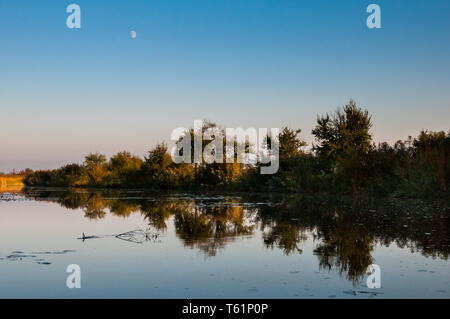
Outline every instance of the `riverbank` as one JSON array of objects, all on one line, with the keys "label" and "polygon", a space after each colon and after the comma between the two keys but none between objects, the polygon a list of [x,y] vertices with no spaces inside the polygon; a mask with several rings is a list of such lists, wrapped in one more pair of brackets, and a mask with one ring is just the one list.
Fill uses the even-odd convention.
[{"label": "riverbank", "polygon": [[0,192],[19,192],[24,186],[23,182],[23,177],[21,176],[0,176]]}]

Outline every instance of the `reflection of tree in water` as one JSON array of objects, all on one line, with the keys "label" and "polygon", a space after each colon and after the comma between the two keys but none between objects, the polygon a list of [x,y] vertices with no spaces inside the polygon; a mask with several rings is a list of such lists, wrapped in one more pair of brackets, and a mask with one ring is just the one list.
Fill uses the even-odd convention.
[{"label": "reflection of tree in water", "polygon": [[304,230],[299,226],[294,224],[284,223],[276,223],[270,226],[268,232],[264,234],[264,242],[267,248],[273,249],[275,246],[283,250],[286,255],[288,255],[295,252],[302,253],[302,250],[298,246],[299,243],[307,240],[307,236]]},{"label": "reflection of tree in water", "polygon": [[177,235],[183,240],[185,245],[189,247],[197,247],[203,251],[207,256],[215,256],[218,250],[225,247],[228,242],[235,240],[238,236],[249,235],[253,233],[254,225],[245,225],[246,219],[246,209],[241,206],[235,206],[237,202],[233,201],[227,204],[229,205],[213,206],[196,205],[194,202],[185,210],[175,214],[175,227]]},{"label": "reflection of tree in water", "polygon": [[374,247],[372,238],[368,235],[363,233],[355,232],[351,224],[347,225],[343,224],[336,229],[327,233],[327,238],[322,240],[322,243],[317,246],[313,253],[318,257],[320,268],[330,270],[335,267],[341,275],[346,274],[347,279],[357,284],[364,275],[368,266],[373,263],[373,259],[370,254]]},{"label": "reflection of tree in water", "polygon": [[164,200],[157,200],[153,201],[144,201],[141,206],[141,212],[144,216],[147,221],[148,221],[149,225],[159,231],[163,231],[167,229],[166,221],[174,212],[178,212],[183,207],[179,207],[183,204],[180,203],[163,201]]},{"label": "reflection of tree in water", "polygon": [[91,219],[101,219],[105,217],[106,213],[104,209],[105,209],[105,202],[100,194],[93,194],[87,198],[86,199],[86,203],[82,206],[84,206],[85,217]]},{"label": "reflection of tree in water", "polygon": [[115,196],[117,192],[112,192],[107,196],[100,192],[92,192],[80,190],[73,190],[75,191],[63,192],[53,192],[52,195],[58,195],[56,201],[62,206],[71,209],[82,209],[85,213],[85,217],[91,219],[103,219],[106,215],[107,211],[116,216],[120,216],[125,217],[129,216],[133,213],[140,211],[140,204],[134,201],[126,200],[120,197],[116,198]]},{"label": "reflection of tree in water", "polygon": [[425,256],[439,257],[447,260],[450,247],[450,218],[448,210],[448,203],[424,202],[417,200],[397,200],[382,201],[375,199],[334,198],[330,197],[304,198],[295,197],[282,200],[281,206],[261,206],[258,211],[258,216],[263,226],[269,229],[264,238],[267,247],[277,246],[287,254],[297,251],[296,246],[303,240],[302,233],[311,232],[317,244],[314,252],[322,269],[337,269],[339,273],[355,284],[364,277],[368,265],[375,262],[371,255],[376,243],[386,246],[394,243],[401,247],[407,247],[414,251],[419,251]]},{"label": "reflection of tree in water", "polygon": [[167,222],[172,216],[176,233],[187,247],[198,248],[208,256],[215,256],[218,251],[240,236],[252,235],[257,227],[261,230],[265,246],[270,249],[279,248],[287,255],[302,252],[301,243],[307,239],[307,235],[311,233],[316,244],[314,252],[322,269],[335,269],[354,283],[358,282],[365,274],[367,266],[375,261],[371,255],[376,243],[386,246],[393,244],[418,252],[427,257],[448,259],[450,248],[450,218],[448,202],[429,202],[416,199],[408,200],[388,200],[344,198],[334,198],[329,196],[305,197],[275,197],[270,195],[262,199],[251,195],[243,197],[228,197],[205,199],[198,197],[167,197],[163,196],[133,197],[118,191],[98,192],[78,191],[44,192],[25,193],[29,197],[33,197],[37,200],[50,200],[70,209],[82,209],[88,219],[101,219],[109,212],[115,215],[126,217],[139,211],[149,225],[159,231],[167,229]]},{"label": "reflection of tree in water", "polygon": [[137,203],[132,202],[128,203],[126,202],[128,201],[120,200],[111,200],[109,203],[109,208],[110,212],[116,216],[125,217],[127,217],[136,212],[140,212],[140,205]]}]

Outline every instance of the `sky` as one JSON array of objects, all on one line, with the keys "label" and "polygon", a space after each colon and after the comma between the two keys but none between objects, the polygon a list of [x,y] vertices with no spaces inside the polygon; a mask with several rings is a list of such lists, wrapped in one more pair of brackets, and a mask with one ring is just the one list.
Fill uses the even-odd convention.
[{"label": "sky", "polygon": [[[50,1],[0,0],[0,172],[27,168],[54,168],[70,162],[81,162],[88,152],[100,152],[109,156],[125,149],[141,157],[160,141],[170,142],[171,131],[178,127],[192,127],[196,119],[209,119],[224,127],[267,128],[288,126],[302,129],[301,137],[311,145],[314,139],[311,134],[317,115],[332,111],[353,99],[372,114],[374,125],[371,131],[375,142],[390,142],[416,135],[423,129],[450,130],[450,0],[347,1],[265,0],[120,0],[115,1],[97,0]],[[81,29],[68,29],[66,7],[73,2],[81,7]],[[381,7],[381,29],[368,29],[366,7],[373,2]],[[129,36],[133,29],[137,38]]]}]

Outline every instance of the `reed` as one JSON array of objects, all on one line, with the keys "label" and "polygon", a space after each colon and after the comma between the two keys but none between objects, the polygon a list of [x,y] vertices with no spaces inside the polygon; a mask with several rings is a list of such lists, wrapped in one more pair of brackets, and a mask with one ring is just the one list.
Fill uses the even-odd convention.
[{"label": "reed", "polygon": [[21,176],[0,176],[0,191],[3,192],[10,192],[19,191],[23,188],[24,184],[22,183],[23,177]]}]

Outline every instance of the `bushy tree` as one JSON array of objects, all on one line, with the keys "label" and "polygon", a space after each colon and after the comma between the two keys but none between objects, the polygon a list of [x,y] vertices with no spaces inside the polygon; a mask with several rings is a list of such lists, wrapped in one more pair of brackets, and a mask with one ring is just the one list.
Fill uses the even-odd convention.
[{"label": "bushy tree", "polygon": [[86,171],[89,179],[88,184],[90,186],[98,186],[102,185],[103,178],[107,175],[107,160],[105,155],[96,153],[91,153],[85,157],[84,167],[86,167]]},{"label": "bushy tree", "polygon": [[413,164],[411,173],[409,175],[411,176],[410,185],[414,185],[417,190],[422,190],[423,193],[444,193],[450,191],[450,130],[447,134],[443,131],[437,132],[422,131],[418,137],[413,142],[414,149],[413,154]]},{"label": "bushy tree", "polygon": [[317,119],[317,126],[311,131],[318,143],[314,148],[318,155],[327,159],[333,161],[356,154],[365,154],[371,149],[371,136],[369,131],[372,126],[371,117],[367,111],[357,107],[356,102],[350,99],[350,102],[341,109],[336,110],[332,115],[319,116]]},{"label": "bushy tree", "polygon": [[143,163],[142,159],[126,151],[118,153],[110,158],[108,165],[108,175],[106,183],[109,186],[118,187],[122,186],[133,187],[140,187],[139,174],[140,170]]},{"label": "bushy tree", "polygon": [[362,109],[357,106],[355,101],[351,100],[343,109],[339,109],[330,116],[329,114],[317,118],[317,126],[311,131],[318,143],[314,148],[325,169],[335,174],[335,186],[343,189],[347,189],[354,193],[358,193],[368,177],[367,174],[367,157],[368,153],[371,148],[371,136],[369,131],[372,126],[371,117],[367,110]]},{"label": "bushy tree", "polygon": [[279,137],[279,155],[281,160],[292,158],[296,158],[302,154],[302,147],[306,146],[306,142],[300,139],[298,135],[301,133],[301,129],[292,129],[288,127],[284,127],[281,131]]}]

